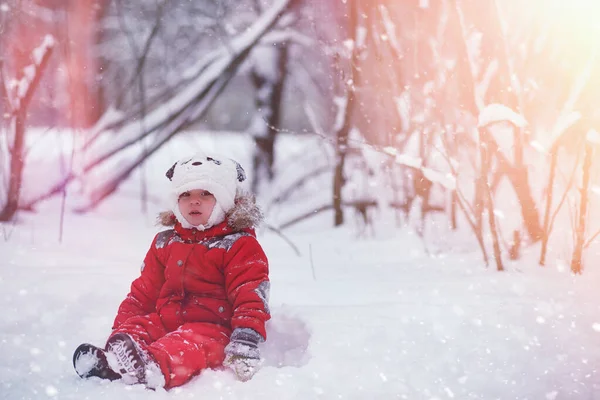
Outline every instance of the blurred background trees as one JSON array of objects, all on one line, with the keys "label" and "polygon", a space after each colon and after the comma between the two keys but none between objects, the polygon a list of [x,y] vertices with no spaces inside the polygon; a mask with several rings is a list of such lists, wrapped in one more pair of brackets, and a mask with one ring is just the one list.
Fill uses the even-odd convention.
[{"label": "blurred background trees", "polygon": [[[28,165],[27,148],[19,155],[14,100],[40,45],[49,34],[56,43],[26,111],[29,141],[44,133],[61,132],[65,151],[45,168],[57,170],[35,188],[17,196],[19,208],[29,210],[50,197],[78,193],[77,211],[91,211],[135,172],[140,176],[141,209],[145,211],[149,192],[144,177],[145,161],[176,135],[192,135],[196,132],[230,132],[247,137],[251,187],[270,210],[287,203],[295,203],[294,212],[270,220],[275,227],[286,228],[321,213],[331,213],[332,225],[356,223],[360,232],[374,231],[374,224],[408,225],[427,240],[428,230],[450,232],[464,228],[472,233],[487,264],[491,251],[498,269],[502,269],[502,258],[518,258],[524,246],[540,245],[539,264],[544,264],[555,222],[570,229],[559,240],[568,239],[574,271],[581,271],[583,250],[596,239],[594,221],[597,183],[596,132],[598,120],[596,83],[600,82],[598,25],[593,17],[600,7],[592,1],[411,0],[402,2],[387,0],[325,2],[314,0],[147,0],[136,2],[117,0],[5,0],[0,3],[0,35],[2,91],[0,137],[0,219],[14,220],[16,199],[10,184]],[[283,159],[277,154],[281,137],[301,142],[303,159]],[[26,167],[14,167],[14,154]],[[311,189],[317,194],[303,202]]]}]

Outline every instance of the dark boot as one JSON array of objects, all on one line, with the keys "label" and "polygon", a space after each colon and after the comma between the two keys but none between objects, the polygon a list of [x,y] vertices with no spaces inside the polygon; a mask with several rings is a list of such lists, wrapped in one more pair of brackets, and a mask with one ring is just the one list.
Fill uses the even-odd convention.
[{"label": "dark boot", "polygon": [[105,351],[88,343],[82,344],[75,350],[73,357],[73,365],[78,375],[83,378],[88,378],[94,376],[103,379],[108,379],[112,381],[121,379],[121,374],[118,373],[111,369],[108,363]]}]

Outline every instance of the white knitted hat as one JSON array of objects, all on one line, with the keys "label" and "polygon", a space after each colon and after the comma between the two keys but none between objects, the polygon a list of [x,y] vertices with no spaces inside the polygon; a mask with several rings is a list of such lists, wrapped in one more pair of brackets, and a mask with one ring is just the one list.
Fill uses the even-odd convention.
[{"label": "white knitted hat", "polygon": [[[184,158],[178,161],[167,171],[166,176],[171,182],[171,199],[172,209],[177,219],[185,229],[194,227],[203,230],[218,224],[224,220],[226,215],[234,206],[238,185],[246,179],[245,172],[239,163],[231,159],[217,155],[209,155],[202,153],[197,153],[193,156]],[[216,203],[212,213],[206,225],[193,226],[180,214],[178,203],[179,196],[183,193],[195,189],[208,190],[216,198]]]}]

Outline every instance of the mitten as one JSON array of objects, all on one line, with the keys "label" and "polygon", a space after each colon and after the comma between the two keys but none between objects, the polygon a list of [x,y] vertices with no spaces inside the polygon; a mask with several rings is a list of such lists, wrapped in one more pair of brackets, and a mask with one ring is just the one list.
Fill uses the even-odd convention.
[{"label": "mitten", "polygon": [[254,330],[245,328],[236,328],[230,337],[230,342],[225,349],[225,358],[223,365],[231,369],[240,381],[246,382],[253,377],[260,367],[262,363],[258,347],[258,343],[264,339]]}]

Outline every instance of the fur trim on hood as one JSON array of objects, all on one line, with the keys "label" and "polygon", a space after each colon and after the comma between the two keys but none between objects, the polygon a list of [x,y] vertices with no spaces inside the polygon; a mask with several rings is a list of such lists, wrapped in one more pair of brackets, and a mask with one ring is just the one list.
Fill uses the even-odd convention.
[{"label": "fur trim on hood", "polygon": [[[226,213],[226,219],[229,227],[236,231],[242,230],[248,228],[254,228],[259,226],[262,222],[264,218],[262,212],[256,203],[255,198],[252,194],[238,192],[235,199],[235,205],[230,211]],[[157,224],[169,227],[175,225],[177,221],[176,217],[172,211],[160,212],[157,219]]]}]

